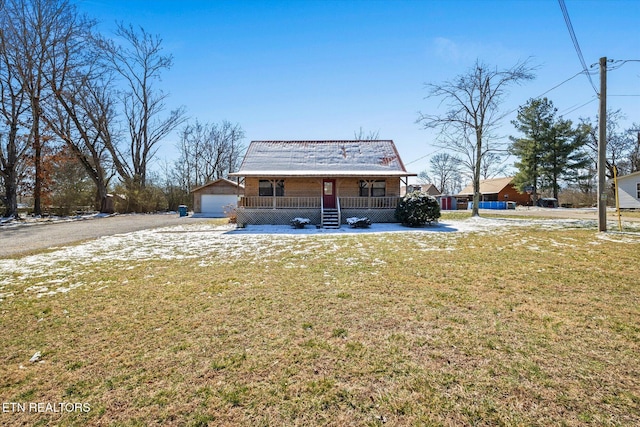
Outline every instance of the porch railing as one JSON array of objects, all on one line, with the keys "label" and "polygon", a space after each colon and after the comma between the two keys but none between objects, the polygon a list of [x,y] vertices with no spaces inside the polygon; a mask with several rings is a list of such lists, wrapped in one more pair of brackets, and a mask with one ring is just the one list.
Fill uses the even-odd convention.
[{"label": "porch railing", "polygon": [[401,197],[340,197],[341,207],[343,209],[395,209]]},{"label": "porch railing", "polygon": [[[321,209],[321,197],[286,197],[244,196],[240,198],[238,206],[242,208],[253,209],[300,209],[302,208]],[[395,209],[401,197],[340,197],[338,201],[341,209]]]},{"label": "porch railing", "polygon": [[288,209],[311,208],[316,208],[320,209],[321,205],[321,197],[276,197],[242,196],[238,204],[239,207],[254,209]]}]

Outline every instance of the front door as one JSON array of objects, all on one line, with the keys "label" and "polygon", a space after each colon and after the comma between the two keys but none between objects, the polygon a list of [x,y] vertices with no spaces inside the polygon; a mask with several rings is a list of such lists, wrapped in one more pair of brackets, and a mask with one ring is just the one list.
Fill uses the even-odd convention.
[{"label": "front door", "polygon": [[335,179],[323,179],[323,204],[324,208],[332,209],[336,208]]}]

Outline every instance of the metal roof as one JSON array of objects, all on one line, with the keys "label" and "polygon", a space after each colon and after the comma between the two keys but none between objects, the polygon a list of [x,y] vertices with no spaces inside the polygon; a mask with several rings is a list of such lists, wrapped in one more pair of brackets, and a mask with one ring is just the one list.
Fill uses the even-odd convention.
[{"label": "metal roof", "polygon": [[[479,190],[480,194],[497,194],[501,191],[508,185],[513,181],[513,177],[504,177],[500,178],[497,178],[485,180],[480,180],[480,186]],[[461,196],[466,195],[473,195],[474,192],[473,187],[473,182],[466,187],[457,194]]]},{"label": "metal roof", "polygon": [[239,171],[228,175],[233,176],[269,176],[273,177],[316,176],[336,177],[341,176],[365,176],[378,177],[401,176],[415,176],[416,174],[408,173],[401,160],[394,143],[390,140],[374,140],[370,141],[354,140],[328,140],[326,141],[252,141],[246,153]]}]

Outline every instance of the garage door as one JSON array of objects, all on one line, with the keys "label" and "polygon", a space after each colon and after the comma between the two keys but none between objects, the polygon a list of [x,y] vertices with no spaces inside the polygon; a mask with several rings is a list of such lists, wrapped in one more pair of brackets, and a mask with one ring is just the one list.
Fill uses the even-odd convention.
[{"label": "garage door", "polygon": [[202,214],[205,214],[218,217],[225,217],[224,211],[226,206],[230,205],[237,206],[237,201],[238,197],[235,195],[201,195],[201,210]]}]

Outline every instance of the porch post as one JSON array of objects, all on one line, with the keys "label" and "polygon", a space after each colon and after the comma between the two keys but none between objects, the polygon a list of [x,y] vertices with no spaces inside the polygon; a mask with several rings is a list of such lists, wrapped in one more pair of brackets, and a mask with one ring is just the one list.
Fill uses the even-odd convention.
[{"label": "porch post", "polygon": [[272,209],[276,210],[276,180],[271,180],[272,190]]}]

